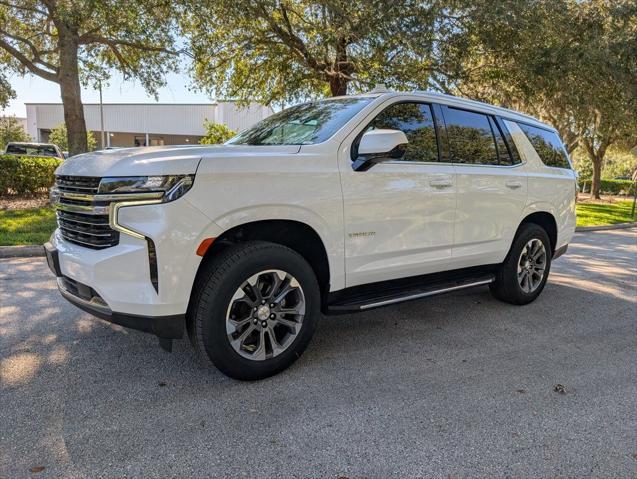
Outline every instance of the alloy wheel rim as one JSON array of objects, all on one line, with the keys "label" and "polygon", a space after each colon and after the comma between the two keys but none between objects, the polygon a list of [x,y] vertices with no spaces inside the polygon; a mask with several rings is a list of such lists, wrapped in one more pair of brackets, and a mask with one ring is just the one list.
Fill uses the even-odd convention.
[{"label": "alloy wheel rim", "polygon": [[229,343],[238,354],[250,360],[261,361],[275,357],[284,352],[294,341],[300,332],[305,314],[305,298],[302,287],[293,275],[281,270],[265,270],[253,275],[242,283],[233,295],[227,310],[226,319],[226,330]]},{"label": "alloy wheel rim", "polygon": [[545,274],[547,256],[544,244],[539,239],[535,238],[527,242],[521,252],[517,268],[518,283],[524,293],[533,293],[541,284]]}]

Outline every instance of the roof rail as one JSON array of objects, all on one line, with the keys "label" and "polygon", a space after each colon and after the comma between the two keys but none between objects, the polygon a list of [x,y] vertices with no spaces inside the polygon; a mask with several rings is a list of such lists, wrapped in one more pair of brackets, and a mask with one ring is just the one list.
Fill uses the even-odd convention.
[{"label": "roof rail", "polygon": [[430,96],[457,100],[466,103],[482,107],[486,107],[494,109],[494,110],[512,114],[526,118],[538,123],[545,124],[545,123],[534,117],[530,115],[502,107],[479,101],[453,95],[423,90],[416,90],[412,93],[422,94],[426,94]]}]

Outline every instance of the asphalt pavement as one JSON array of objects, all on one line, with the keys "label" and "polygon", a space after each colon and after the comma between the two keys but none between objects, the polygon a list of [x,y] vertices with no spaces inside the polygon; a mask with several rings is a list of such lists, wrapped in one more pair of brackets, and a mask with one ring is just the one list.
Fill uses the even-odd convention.
[{"label": "asphalt pavement", "polygon": [[0,478],[172,477],[327,478],[522,478],[637,478],[637,229],[577,234],[566,256],[557,260],[545,291],[535,303],[520,308],[495,301],[484,287],[353,315],[323,318],[317,334],[303,357],[284,373],[261,382],[237,382],[198,362],[187,341],[177,341],[172,355],[161,350],[153,336],[124,329],[93,318],[62,300],[43,258],[0,260]]}]

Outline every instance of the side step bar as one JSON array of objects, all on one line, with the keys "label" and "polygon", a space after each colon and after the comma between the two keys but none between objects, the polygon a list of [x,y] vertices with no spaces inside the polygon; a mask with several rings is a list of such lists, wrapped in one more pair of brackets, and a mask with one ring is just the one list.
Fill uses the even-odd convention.
[{"label": "side step bar", "polygon": [[463,280],[440,282],[427,284],[417,287],[412,287],[397,291],[395,289],[392,293],[370,294],[360,295],[356,297],[343,298],[340,302],[329,304],[327,309],[328,313],[339,314],[350,312],[364,311],[376,308],[451,292],[492,283],[496,278],[491,274],[486,276],[469,278]]}]

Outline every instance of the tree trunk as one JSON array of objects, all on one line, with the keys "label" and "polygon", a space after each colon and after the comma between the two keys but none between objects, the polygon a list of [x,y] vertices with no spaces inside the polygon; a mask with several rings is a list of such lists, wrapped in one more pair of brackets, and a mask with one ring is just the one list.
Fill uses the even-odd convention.
[{"label": "tree trunk", "polygon": [[602,157],[595,155],[591,155],[590,158],[593,164],[593,172],[591,188],[591,194],[594,199],[600,199],[601,174],[602,166]]},{"label": "tree trunk", "polygon": [[347,95],[347,90],[348,80],[342,77],[336,75],[330,77],[329,82],[330,90],[332,96],[342,96]]},{"label": "tree trunk", "polygon": [[87,143],[87,135],[80,86],[78,62],[78,43],[77,34],[69,27],[59,29],[60,68],[59,81],[68,140],[69,154],[74,155],[86,152],[88,148]]},{"label": "tree trunk", "polygon": [[346,40],[341,38],[336,42],[336,55],[332,73],[329,78],[330,91],[332,96],[342,96],[347,95],[347,87],[349,82],[349,78],[351,74],[351,66],[348,61],[347,44]]}]

